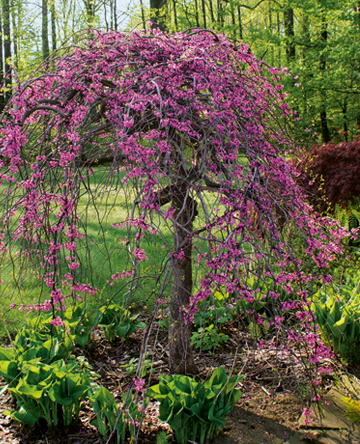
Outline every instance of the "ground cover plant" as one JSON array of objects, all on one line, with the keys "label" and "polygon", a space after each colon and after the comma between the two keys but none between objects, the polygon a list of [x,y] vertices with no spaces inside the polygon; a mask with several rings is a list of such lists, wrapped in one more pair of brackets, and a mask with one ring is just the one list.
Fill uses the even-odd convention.
[{"label": "ground cover plant", "polygon": [[[20,309],[50,313],[49,325],[78,335],[77,343],[84,347],[91,336],[92,325],[101,325],[108,340],[125,339],[143,325],[137,324],[138,314],[145,311],[145,301],[153,308],[152,316],[148,316],[134,382],[140,393],[148,341],[161,306],[169,306],[168,360],[171,374],[199,374],[191,345],[192,325],[205,301],[221,292],[258,338],[260,347],[267,338],[257,334],[257,326],[271,332],[283,354],[290,354],[290,346],[306,354],[305,368],[316,388],[316,363],[331,353],[322,344],[310,306],[313,287],[329,280],[327,267],[342,250],[340,242],[345,233],[334,221],[314,215],[294,179],[294,169],[286,162],[285,153],[294,148],[286,133],[286,120],[291,114],[279,81],[281,72],[256,59],[246,45],[235,46],[223,36],[199,29],[171,35],[152,29],[145,32],[119,33],[90,32],[81,35],[77,46],[60,51],[53,61],[51,71],[40,70],[34,78],[18,86],[1,119],[0,159],[2,263],[21,269],[25,266],[33,268],[43,297],[34,303],[21,304]],[[95,223],[105,252],[103,259],[111,264],[112,253],[106,246],[107,213],[120,202],[122,209],[120,217],[112,226],[121,260],[108,276],[104,292],[116,288],[100,309],[77,317],[77,304],[97,297],[99,289],[94,286],[93,270],[103,266],[92,257],[93,236],[88,231]],[[91,183],[96,165],[104,160],[112,159],[107,174],[94,190]],[[216,307],[212,323],[201,328],[200,334],[215,331],[221,307]],[[107,425],[102,434],[107,437],[119,423],[106,415]],[[140,293],[144,293],[137,314],[128,310]],[[212,349],[226,343],[224,335],[211,340]],[[91,210],[95,220],[88,217]]]}]

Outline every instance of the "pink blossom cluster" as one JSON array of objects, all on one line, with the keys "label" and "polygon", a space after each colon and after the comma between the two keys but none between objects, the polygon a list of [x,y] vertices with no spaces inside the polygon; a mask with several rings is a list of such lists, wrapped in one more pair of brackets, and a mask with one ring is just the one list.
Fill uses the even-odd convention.
[{"label": "pink blossom cluster", "polygon": [[[56,61],[52,71],[18,85],[2,119],[0,129],[0,182],[5,190],[2,220],[8,234],[0,246],[5,255],[8,241],[21,240],[26,257],[36,258],[43,269],[43,279],[52,298],[35,307],[47,311],[64,302],[64,287],[71,288],[70,294],[93,293],[97,291],[83,282],[86,269],[77,254],[78,246],[88,241],[78,213],[79,197],[89,188],[87,178],[93,174],[92,165],[105,153],[112,152],[114,159],[110,172],[116,180],[116,191],[124,196],[128,209],[127,217],[114,224],[112,228],[122,230],[123,247],[134,269],[112,273],[112,281],[129,277],[140,278],[146,267],[153,267],[154,285],[160,284],[162,295],[177,297],[186,276],[191,288],[195,278],[198,289],[188,288],[188,303],[179,308],[189,324],[197,310],[197,304],[221,288],[231,295],[231,304],[248,303],[247,311],[261,324],[265,318],[256,316],[255,304],[269,299],[273,308],[272,325],[281,331],[290,316],[309,326],[287,332],[288,341],[304,341],[304,334],[313,350],[310,361],[315,362],[327,353],[318,347],[318,334],[312,327],[308,306],[310,283],[326,279],[326,268],[342,252],[341,241],[347,233],[330,220],[319,218],[305,202],[303,193],[295,183],[296,170],[286,162],[285,153],[295,149],[283,128],[284,119],[298,119],[287,104],[280,75],[291,75],[286,68],[269,68],[252,53],[248,45],[242,44],[236,47],[223,36],[200,30],[169,35],[153,28],[145,32],[109,33],[94,32]],[[160,273],[152,263],[148,246],[150,240],[154,246],[155,255],[160,254],[163,268]],[[282,301],[283,292],[290,297]],[[89,205],[94,197],[89,192]]]}]

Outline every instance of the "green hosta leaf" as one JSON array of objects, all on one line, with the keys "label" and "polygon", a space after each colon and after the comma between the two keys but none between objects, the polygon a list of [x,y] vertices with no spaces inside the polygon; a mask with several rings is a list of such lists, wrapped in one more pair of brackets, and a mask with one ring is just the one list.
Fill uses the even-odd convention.
[{"label": "green hosta leaf", "polygon": [[161,421],[168,422],[172,419],[173,415],[179,413],[179,409],[180,411],[184,408],[179,404],[174,403],[169,397],[166,397],[162,399],[159,409],[159,418]]},{"label": "green hosta leaf", "polygon": [[223,427],[225,424],[225,420],[223,416],[222,418],[221,411],[217,411],[215,404],[213,404],[209,411],[208,416],[209,421],[214,424],[218,427]]},{"label": "green hosta leaf", "polygon": [[118,325],[115,327],[115,331],[116,335],[117,336],[121,339],[125,338],[136,331],[135,327],[133,325],[129,324],[124,324],[126,325]]},{"label": "green hosta leaf", "polygon": [[69,406],[76,402],[76,401],[81,400],[85,397],[89,389],[89,384],[73,384],[70,378],[63,378],[63,379],[53,384],[47,393],[50,399],[54,402],[65,406]]},{"label": "green hosta leaf", "polygon": [[183,375],[175,375],[174,380],[174,384],[177,389],[179,389],[179,391],[187,394],[191,394],[193,391],[191,382],[191,378],[188,377]]},{"label": "green hosta leaf", "polygon": [[80,331],[81,332],[77,333],[76,332],[75,339],[76,344],[83,348],[84,348],[87,346],[90,341],[91,337],[91,330],[90,332]]},{"label": "green hosta leaf", "polygon": [[27,425],[32,426],[39,420],[42,415],[42,413],[40,407],[36,408],[27,409],[24,407],[20,407],[20,409],[16,411],[12,412],[4,412],[5,415],[9,415],[14,419]]},{"label": "green hosta leaf", "polygon": [[14,359],[15,355],[14,349],[0,348],[0,361],[10,361]]},{"label": "green hosta leaf", "polygon": [[20,373],[17,362],[13,361],[0,361],[0,375],[4,378],[7,383],[11,384],[16,380]]},{"label": "green hosta leaf", "polygon": [[345,331],[347,324],[348,326],[349,319],[348,315],[343,315],[339,321],[338,321],[334,324],[334,328],[338,329],[341,333],[341,334]]},{"label": "green hosta leaf", "polygon": [[235,391],[234,389],[232,401],[233,405],[235,405],[240,399],[242,395],[242,392],[240,390],[236,389]]},{"label": "green hosta leaf", "polygon": [[45,389],[47,387],[42,387],[38,385],[32,385],[27,383],[25,379],[21,379],[16,387],[12,388],[9,388],[9,392],[17,396],[19,396],[31,398],[35,400],[39,400],[43,398]]},{"label": "green hosta leaf", "polygon": [[100,325],[98,326],[104,327],[104,331],[105,337],[109,342],[113,342],[115,340],[116,336],[116,328],[115,324],[111,325]]},{"label": "green hosta leaf", "polygon": [[147,328],[147,324],[144,322],[141,321],[136,323],[136,328],[139,329],[145,329]]},{"label": "green hosta leaf", "polygon": [[221,387],[225,385],[227,381],[227,376],[224,367],[220,367],[216,369],[215,369],[210,379],[205,384],[206,387],[208,387],[212,389],[217,386],[217,387]]}]

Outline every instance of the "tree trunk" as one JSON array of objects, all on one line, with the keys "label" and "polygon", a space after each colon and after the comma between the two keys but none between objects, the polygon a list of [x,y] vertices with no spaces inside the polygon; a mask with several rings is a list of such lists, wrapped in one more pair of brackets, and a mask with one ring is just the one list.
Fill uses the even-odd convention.
[{"label": "tree trunk", "polygon": [[95,0],[84,0],[85,2],[86,16],[87,24],[88,28],[93,28],[95,23]]},{"label": "tree trunk", "polygon": [[[0,88],[1,86],[0,95],[0,112],[1,114],[4,109],[5,105],[5,95],[2,88],[3,88],[4,84],[4,73],[3,52],[3,42],[2,33],[0,32]],[[2,29],[2,13],[0,16],[0,30]]]},{"label": "tree trunk", "polygon": [[10,68],[11,62],[11,44],[10,21],[10,7],[9,0],[2,0],[3,18],[3,26],[4,48],[4,58],[5,80],[5,85],[6,89],[5,94],[5,101],[7,102],[10,97],[12,93],[12,88]]},{"label": "tree trunk", "polygon": [[215,20],[214,13],[212,0],[209,0],[209,6],[210,12],[211,22],[214,23],[215,23]]},{"label": "tree trunk", "polygon": [[170,330],[169,334],[170,346],[170,368],[172,373],[181,374],[195,374],[199,372],[193,360],[190,343],[191,335],[191,325],[187,322],[183,308],[188,307],[192,290],[192,245],[191,234],[193,231],[193,221],[196,214],[196,202],[185,194],[185,200],[179,199],[174,205],[176,210],[175,219],[173,239],[174,243],[174,253],[180,257],[173,256],[172,264],[173,268],[173,278],[172,295],[170,305]]},{"label": "tree trunk", "polygon": [[19,51],[18,44],[18,37],[19,37],[17,24],[16,19],[16,12],[15,14],[16,6],[16,1],[12,0],[11,9],[12,24],[13,32],[13,38],[14,46],[13,44],[14,52],[14,65],[17,69],[18,67],[18,49]]},{"label": "tree trunk", "polygon": [[195,0],[195,12],[196,26],[199,27],[200,27],[199,17],[199,13],[198,0]]},{"label": "tree trunk", "polygon": [[49,56],[49,48],[48,27],[48,9],[47,0],[42,0],[42,45],[43,61],[45,61]]},{"label": "tree trunk", "polygon": [[344,139],[347,143],[348,139],[348,131],[347,114],[347,99],[345,98],[344,100],[342,112],[343,112],[343,133]]},{"label": "tree trunk", "polygon": [[113,3],[113,9],[114,25],[114,29],[116,32],[118,28],[117,15],[117,0],[114,0]]},{"label": "tree trunk", "polygon": [[321,77],[323,80],[322,85],[320,89],[320,121],[323,144],[330,142],[330,135],[327,122],[326,101],[326,91],[324,85],[325,81],[326,59],[325,61],[324,51],[326,47],[328,34],[327,29],[327,25],[326,12],[325,7],[322,11],[321,22],[321,48],[319,62],[319,66]]},{"label": "tree trunk", "polygon": [[[270,34],[273,34],[273,28],[272,9],[272,4],[270,0],[269,3],[269,11],[268,9],[269,15],[268,14],[269,22],[269,26]],[[275,64],[274,50],[274,46],[272,44],[271,47],[271,66],[274,66]]]},{"label": "tree trunk", "polygon": [[55,0],[51,0],[50,6],[51,18],[51,26],[52,46],[52,50],[53,52],[56,51],[57,47],[56,36],[56,15],[55,4]]},{"label": "tree trunk", "polygon": [[[354,22],[357,35],[360,36],[360,1],[356,1],[355,4],[356,2],[354,9],[355,15]],[[360,110],[358,110],[356,114],[357,133],[359,134],[360,132]],[[359,72],[360,66],[360,65],[357,61],[357,68]]]},{"label": "tree trunk", "polygon": [[150,0],[150,13],[151,19],[154,23],[155,27],[156,26],[160,28],[158,29],[165,30],[166,26],[165,21],[163,17],[161,17],[160,11],[165,4],[166,4],[166,0]]},{"label": "tree trunk", "polygon": [[287,7],[284,12],[284,22],[286,42],[286,53],[287,63],[290,65],[295,59],[295,55],[294,32],[294,13],[292,8],[288,7]]},{"label": "tree trunk", "polygon": [[217,21],[221,28],[224,24],[223,12],[221,0],[217,0],[217,6],[218,10]]},{"label": "tree trunk", "polygon": [[143,30],[146,31],[145,12],[144,9],[143,0],[140,0],[140,4],[141,14],[142,20]]},{"label": "tree trunk", "polygon": [[241,8],[239,4],[238,7],[238,14],[239,30],[239,35],[241,41],[243,38],[243,32],[242,17]]},{"label": "tree trunk", "polygon": [[207,28],[206,15],[206,5],[205,0],[201,0],[202,4],[203,21],[203,25],[205,29]]},{"label": "tree trunk", "polygon": [[176,0],[172,0],[173,6],[174,22],[175,30],[177,33],[178,29],[178,20],[177,15]]}]

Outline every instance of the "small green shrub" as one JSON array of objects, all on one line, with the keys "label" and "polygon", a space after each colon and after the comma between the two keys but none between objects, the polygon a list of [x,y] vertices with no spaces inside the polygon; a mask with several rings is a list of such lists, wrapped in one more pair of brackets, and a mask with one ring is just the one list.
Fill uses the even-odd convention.
[{"label": "small green shrub", "polygon": [[[135,374],[138,368],[139,364],[139,359],[137,358],[131,358],[129,362],[128,363],[121,366],[122,367],[126,368],[126,374],[128,375]],[[144,378],[148,373],[152,373],[153,371],[152,365],[152,360],[146,357],[144,361],[142,363],[142,369],[141,367],[140,372],[138,375],[140,378]]]},{"label": "small green shrub", "polygon": [[232,320],[235,313],[235,308],[229,302],[229,295],[220,291],[215,291],[212,295],[201,301],[197,304],[198,311],[194,314],[194,324],[197,328],[192,334],[191,343],[194,347],[204,351],[215,350],[222,346],[229,338],[229,336],[219,331],[218,332],[218,327]]},{"label": "small green shrub", "polygon": [[229,336],[218,331],[213,324],[212,324],[207,327],[202,327],[193,332],[191,338],[191,344],[203,351],[219,349],[229,338]]},{"label": "small green shrub", "polygon": [[226,370],[222,367],[215,370],[209,380],[204,383],[183,375],[162,375],[159,384],[148,389],[147,394],[160,402],[160,412],[159,419],[169,424],[174,432],[179,444],[185,444],[190,440],[203,444],[206,440],[210,440],[225,424],[225,418],[230,413],[241,396],[241,392],[234,387],[244,378],[240,375],[227,378]]},{"label": "small green shrub", "polygon": [[117,444],[121,444],[125,442],[126,434],[129,433],[131,437],[135,436],[136,427],[139,425],[141,414],[137,406],[133,401],[131,394],[128,396],[124,395],[122,406],[118,406],[112,393],[104,387],[101,387],[91,395],[89,397],[95,415],[95,419],[92,423],[98,430],[101,436],[108,440],[112,431],[116,428],[116,440]]}]

